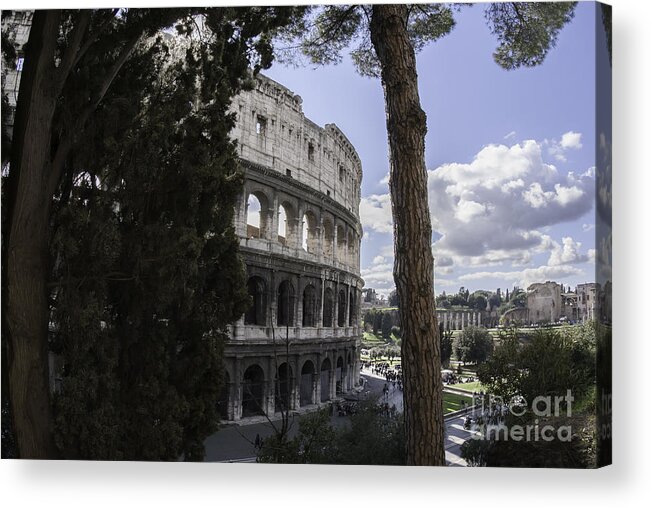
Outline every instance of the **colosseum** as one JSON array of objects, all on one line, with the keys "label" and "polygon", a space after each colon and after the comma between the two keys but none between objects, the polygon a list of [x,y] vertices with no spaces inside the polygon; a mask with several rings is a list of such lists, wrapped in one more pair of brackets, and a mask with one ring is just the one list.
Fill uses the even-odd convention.
[{"label": "colosseum", "polygon": [[360,158],[345,135],[333,123],[320,127],[304,116],[301,97],[267,77],[259,76],[254,90],[242,93],[234,99],[232,107],[237,116],[237,123],[232,135],[237,141],[245,182],[240,204],[235,213],[235,226],[247,272],[247,287],[253,303],[247,313],[229,328],[230,339],[225,347],[226,385],[220,401],[222,419],[235,421],[260,415],[272,416],[281,410],[310,410],[353,390],[359,381],[359,354],[361,338],[359,307],[363,282],[360,277],[359,253],[362,230],[358,214],[362,173]]}]

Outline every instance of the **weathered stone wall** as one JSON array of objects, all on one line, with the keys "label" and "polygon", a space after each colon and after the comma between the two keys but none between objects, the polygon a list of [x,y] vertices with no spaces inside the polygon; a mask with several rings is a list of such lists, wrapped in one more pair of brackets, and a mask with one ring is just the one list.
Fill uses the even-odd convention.
[{"label": "weathered stone wall", "polygon": [[560,319],[563,310],[561,292],[561,287],[557,282],[548,282],[542,283],[537,283],[530,285],[527,289],[527,302],[528,316],[531,323],[557,322]]},{"label": "weathered stone wall", "polygon": [[[261,75],[256,89],[240,94],[233,102],[233,110],[237,115],[237,124],[231,135],[237,140],[245,179],[244,189],[235,212],[235,225],[247,271],[247,286],[253,305],[229,330],[231,339],[225,347],[226,386],[219,405],[223,419],[234,420],[265,414],[271,417],[282,409],[297,410],[315,408],[353,389],[358,382],[360,369],[359,354],[362,334],[359,313],[363,283],[359,271],[359,248],[362,232],[358,213],[360,197],[361,165],[355,150],[338,128],[331,124],[322,129],[303,115],[300,98],[277,83]],[[254,213],[250,207],[254,201],[257,205]]]},{"label": "weathered stone wall", "polygon": [[240,156],[246,160],[287,175],[343,205],[348,211],[357,214],[360,196],[360,189],[362,173],[360,160],[354,148],[343,133],[333,124],[328,124],[323,129],[305,117],[302,108],[302,99],[286,88],[265,76],[259,76],[256,89],[239,95],[233,102],[232,110],[238,115],[237,125],[232,134],[239,144]]}]

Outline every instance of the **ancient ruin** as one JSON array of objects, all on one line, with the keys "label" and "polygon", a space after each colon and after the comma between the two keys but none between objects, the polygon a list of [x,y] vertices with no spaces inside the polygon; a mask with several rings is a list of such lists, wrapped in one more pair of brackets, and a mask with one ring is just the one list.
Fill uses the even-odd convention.
[{"label": "ancient ruin", "polygon": [[362,230],[358,213],[362,172],[360,160],[353,146],[334,123],[321,128],[304,116],[301,98],[267,77],[259,76],[254,90],[242,93],[234,99],[232,107],[237,116],[237,124],[231,136],[236,139],[245,177],[244,189],[235,213],[235,226],[247,272],[247,289],[254,303],[246,314],[230,327],[230,339],[225,348],[226,384],[219,403],[223,419],[234,420],[266,414],[271,417],[280,411],[315,408],[353,389],[359,379],[359,352],[361,337],[359,306],[363,282],[360,276],[359,253]]}]

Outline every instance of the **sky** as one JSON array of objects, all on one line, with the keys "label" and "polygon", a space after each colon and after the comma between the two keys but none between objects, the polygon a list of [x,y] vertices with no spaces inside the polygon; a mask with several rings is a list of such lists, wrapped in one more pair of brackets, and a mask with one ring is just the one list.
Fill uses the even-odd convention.
[{"label": "sky", "polygon": [[[496,64],[491,56],[498,43],[484,20],[484,6],[479,3],[456,14],[457,25],[449,35],[425,47],[417,56],[420,98],[427,116],[426,159],[435,262],[435,291],[453,293],[462,286],[470,290],[525,287],[532,283],[550,280],[570,286],[594,280],[595,238],[594,209],[595,167],[595,56],[595,6],[592,2],[579,3],[574,19],[561,31],[556,44],[540,67],[505,71]],[[383,95],[380,80],[359,76],[347,57],[339,66],[291,68],[277,63],[264,73],[303,97],[304,114],[319,125],[334,123],[347,135],[361,157],[363,174],[360,216],[364,232],[361,249],[361,273],[366,285],[385,295],[394,288],[392,219],[388,187],[389,166]]]}]

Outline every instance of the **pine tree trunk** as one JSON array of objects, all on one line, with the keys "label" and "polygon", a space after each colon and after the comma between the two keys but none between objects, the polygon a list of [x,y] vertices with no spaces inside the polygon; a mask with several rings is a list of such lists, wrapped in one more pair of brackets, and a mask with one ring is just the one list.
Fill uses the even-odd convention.
[{"label": "pine tree trunk", "polygon": [[51,412],[48,375],[48,326],[49,316],[47,286],[49,257],[48,250],[48,223],[52,197],[47,195],[47,179],[49,175],[51,126],[55,105],[53,94],[49,94],[54,67],[54,55],[58,21],[57,12],[36,11],[25,52],[25,68],[22,76],[15,120],[10,175],[13,180],[10,190],[7,231],[6,296],[9,384],[13,425],[19,457],[37,459],[53,458],[54,449],[51,431]]},{"label": "pine tree trunk", "polygon": [[431,249],[431,221],[429,213],[424,147],[426,128],[426,116],[420,105],[414,49],[406,33],[407,7],[403,5],[374,5],[370,27],[372,44],[380,61],[382,82],[384,90],[390,158],[390,188],[394,226],[394,275],[400,307],[402,330],[402,364],[404,384],[404,408],[406,432],[407,464],[412,465],[445,465],[442,405],[442,383],[440,371],[440,345],[436,320],[433,284],[433,257]]}]

